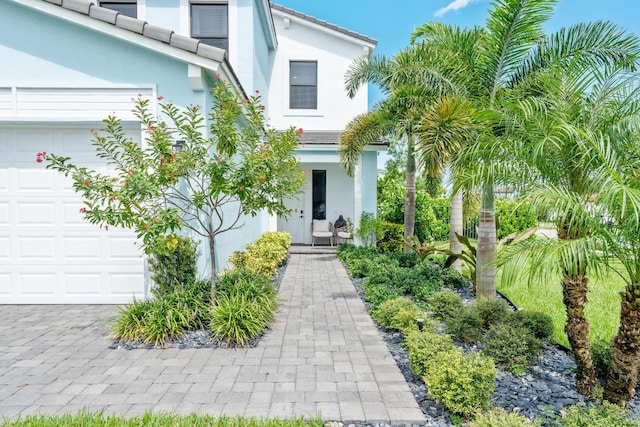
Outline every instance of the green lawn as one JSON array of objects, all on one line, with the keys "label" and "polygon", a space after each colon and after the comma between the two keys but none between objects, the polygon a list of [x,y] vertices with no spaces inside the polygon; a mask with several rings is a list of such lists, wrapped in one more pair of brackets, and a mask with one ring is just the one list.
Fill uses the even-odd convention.
[{"label": "green lawn", "polygon": [[79,412],[79,414],[54,416],[46,415],[33,415],[14,421],[0,421],[0,425],[4,427],[127,427],[196,427],[200,426],[205,427],[324,427],[323,421],[318,418],[308,421],[300,417],[287,420],[246,418],[238,417],[215,417],[207,415],[197,415],[193,414],[185,416],[163,413],[154,414],[146,413],[139,417],[134,417],[126,419],[119,415],[106,416],[102,413]]},{"label": "green lawn", "polygon": [[[568,347],[568,343],[564,328],[566,317],[565,311],[562,299],[561,278],[547,282],[534,279],[529,286],[526,273],[522,274],[521,280],[508,287],[498,284],[498,290],[508,297],[519,307],[543,312],[551,316],[554,322],[554,329],[553,340]],[[619,293],[624,287],[624,282],[612,272],[599,279],[593,277],[590,281],[590,289],[586,311],[586,316],[591,326],[591,342],[602,340],[609,343],[617,331],[619,324],[620,302]]]}]

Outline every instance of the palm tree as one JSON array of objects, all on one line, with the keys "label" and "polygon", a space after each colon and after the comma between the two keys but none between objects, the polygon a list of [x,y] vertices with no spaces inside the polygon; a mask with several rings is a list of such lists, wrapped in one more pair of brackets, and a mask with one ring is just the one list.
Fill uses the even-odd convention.
[{"label": "palm tree", "polygon": [[[510,151],[504,154],[520,161],[518,167],[527,172],[529,185],[523,192],[540,213],[552,217],[558,231],[558,240],[538,239],[517,250],[526,256],[513,264],[512,268],[525,266],[530,263],[530,278],[539,273],[559,273],[562,278],[563,299],[567,315],[565,330],[575,357],[577,366],[576,384],[579,392],[592,396],[598,393],[599,385],[591,359],[589,337],[589,324],[584,315],[590,272],[597,272],[602,262],[600,238],[598,234],[602,206],[612,208],[611,204],[594,203],[592,199],[602,191],[604,178],[596,179],[594,173],[603,162],[592,143],[606,137],[621,124],[638,114],[638,101],[627,76],[620,68],[609,67],[599,68],[586,67],[576,59],[570,66],[559,64],[521,82],[511,96],[516,99],[509,113],[513,114],[512,134],[517,136]],[[509,269],[505,269],[503,276],[508,280],[513,278]]]},{"label": "palm tree", "polygon": [[[473,52],[466,49],[457,57],[462,61],[467,61],[466,73],[470,76],[465,80],[472,82],[466,92],[478,107],[487,110],[497,110],[497,101],[513,87],[533,74],[543,72],[553,62],[566,67],[579,64],[584,68],[588,66],[596,67],[608,64],[620,64],[631,65],[637,58],[635,39],[612,24],[600,21],[592,24],[579,24],[546,37],[542,25],[552,16],[557,0],[495,0],[483,30],[477,30],[479,38]],[[496,227],[493,186],[500,172],[494,161],[495,152],[500,149],[498,145],[510,139],[502,126],[495,126],[487,133],[481,133],[478,140],[469,145],[472,156],[459,156],[466,163],[470,159],[479,164],[482,174],[471,178],[473,184],[481,183],[482,193],[477,254],[477,272],[478,276],[477,293],[479,297],[495,297],[496,281],[496,269],[493,261],[496,253]],[[411,38],[443,47],[440,51],[448,49],[456,50],[455,31],[443,31],[433,24],[426,24],[416,29]]]},{"label": "palm tree", "polygon": [[[476,140],[477,126],[474,119],[475,111],[472,104],[467,100],[456,97],[443,96],[427,107],[422,116],[415,131],[418,138],[416,148],[420,164],[430,176],[441,174],[446,166],[451,165],[451,159],[461,151],[467,141]],[[455,253],[462,253],[462,244],[455,234],[463,235],[463,189],[456,189],[452,196],[450,219],[450,252]],[[461,260],[457,259],[451,267],[461,273]],[[453,188],[455,188],[455,170],[451,169]]]},{"label": "palm tree", "polygon": [[389,135],[407,140],[406,191],[404,217],[404,238],[414,235],[416,166],[415,153],[415,128],[426,105],[438,95],[446,93],[455,93],[466,86],[458,84],[459,77],[464,75],[460,67],[444,66],[442,64],[453,64],[453,52],[443,52],[431,51],[428,46],[421,44],[410,46],[389,59],[383,56],[377,56],[370,59],[365,57],[354,61],[346,77],[346,88],[348,96],[353,97],[361,86],[369,82],[377,84],[386,96],[384,100],[375,105],[369,113],[358,116],[351,121],[341,136],[339,149],[342,164],[349,175],[353,176],[358,159],[367,145]]}]

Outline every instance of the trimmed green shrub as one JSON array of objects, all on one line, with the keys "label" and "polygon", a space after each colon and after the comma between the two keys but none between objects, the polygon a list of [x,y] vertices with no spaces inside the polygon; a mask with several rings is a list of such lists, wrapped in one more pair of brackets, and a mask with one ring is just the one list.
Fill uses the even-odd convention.
[{"label": "trimmed green shrub", "polygon": [[537,427],[541,425],[541,421],[536,419],[532,421],[523,416],[513,412],[507,412],[501,408],[494,408],[487,412],[477,414],[474,420],[469,425],[469,427]]},{"label": "trimmed green shrub", "polygon": [[199,329],[205,326],[209,318],[209,305],[210,301],[209,282],[200,280],[196,282],[187,288],[179,288],[158,298],[140,301],[134,299],[133,303],[119,309],[118,317],[112,322],[110,337],[126,341],[137,341],[159,345],[171,338],[179,336],[186,330]]},{"label": "trimmed green shrub", "polygon": [[564,410],[560,421],[561,425],[568,427],[636,427],[639,425],[637,420],[632,420],[627,417],[627,413],[624,409],[605,401],[601,404],[596,404],[588,407],[583,403],[579,403]]},{"label": "trimmed green shrub", "polygon": [[465,308],[457,313],[456,315],[445,322],[445,326],[446,332],[452,335],[456,341],[467,343],[474,343],[481,339],[482,327],[483,323],[476,310]]},{"label": "trimmed green shrub", "polygon": [[177,286],[187,286],[195,282],[197,271],[197,243],[188,237],[171,235],[166,237],[166,246],[171,250],[156,254],[152,254],[149,258],[149,267],[152,274],[150,278],[155,282],[151,292],[157,297],[167,294],[172,293]]},{"label": "trimmed green shrub", "polygon": [[408,351],[409,361],[412,372],[417,376],[421,377],[425,375],[428,369],[432,367],[436,360],[436,355],[441,352],[445,352],[450,351],[455,348],[452,340],[449,335],[440,334],[427,331],[419,332],[415,331],[408,334],[405,340],[405,344]]},{"label": "trimmed green shrub", "polygon": [[377,258],[356,258],[349,261],[348,267],[351,277],[358,278],[363,277],[367,277],[371,275],[376,271],[380,269],[380,264]]},{"label": "trimmed green shrub", "polygon": [[367,284],[365,281],[364,294],[364,299],[371,304],[372,308],[376,307],[385,301],[400,296],[396,291],[385,284]]},{"label": "trimmed green shrub", "polygon": [[278,267],[286,261],[290,244],[290,235],[285,232],[265,232],[258,240],[246,246],[246,251],[236,251],[229,257],[228,262],[233,266],[233,270],[247,269],[253,271],[266,277],[271,277],[276,274]]},{"label": "trimmed green shrub", "polygon": [[478,411],[486,409],[490,406],[491,398],[495,386],[496,370],[493,360],[477,354],[464,354],[462,350],[458,348],[437,353],[434,362],[434,369],[427,369],[424,379],[427,386],[429,396],[442,403],[446,408],[455,413],[465,416],[470,416]]},{"label": "trimmed green shrub", "polygon": [[492,326],[487,333],[484,339],[485,347],[484,352],[493,358],[496,362],[515,374],[519,374],[526,371],[536,360],[539,352],[540,342],[529,330],[523,327],[516,327],[509,324],[500,323]]},{"label": "trimmed green shrub", "polygon": [[500,299],[480,299],[472,302],[471,309],[477,313],[482,320],[482,325],[484,329],[488,329],[493,325],[503,321],[506,319],[510,312],[508,303]]},{"label": "trimmed green shrub", "polygon": [[435,317],[441,320],[445,321],[455,317],[458,313],[464,309],[464,303],[461,297],[453,291],[449,290],[442,290],[433,293],[427,300],[428,307],[433,312]]},{"label": "trimmed green shrub", "polygon": [[540,312],[525,310],[519,310],[509,313],[507,318],[507,322],[515,326],[522,326],[529,330],[538,340],[547,340],[552,336],[554,328],[553,321],[550,316]]},{"label": "trimmed green shrub", "polygon": [[417,319],[421,317],[424,321],[423,327],[433,330],[434,326],[430,319],[425,317],[423,313],[418,308],[413,301],[403,297],[397,297],[385,301],[371,311],[373,318],[381,325],[390,330],[396,330],[406,335],[410,332],[418,330]]}]

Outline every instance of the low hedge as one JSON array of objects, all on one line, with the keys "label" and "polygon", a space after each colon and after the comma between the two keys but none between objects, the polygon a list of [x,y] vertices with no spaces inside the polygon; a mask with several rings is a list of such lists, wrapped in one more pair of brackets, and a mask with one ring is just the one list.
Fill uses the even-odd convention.
[{"label": "low hedge", "polygon": [[227,261],[232,265],[232,270],[238,270],[243,269],[255,272],[266,277],[271,277],[276,274],[278,267],[286,261],[290,244],[290,235],[285,232],[266,232],[257,240],[253,243],[246,245],[246,251],[235,251]]}]

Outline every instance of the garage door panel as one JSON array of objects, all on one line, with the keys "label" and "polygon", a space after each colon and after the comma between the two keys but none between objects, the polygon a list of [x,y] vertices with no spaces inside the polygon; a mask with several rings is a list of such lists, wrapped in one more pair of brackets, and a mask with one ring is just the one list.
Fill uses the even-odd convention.
[{"label": "garage door panel", "polygon": [[18,258],[28,261],[32,261],[36,260],[41,261],[56,261],[56,239],[54,236],[48,237],[36,237],[18,236],[18,248],[19,246]]},{"label": "garage door panel", "polygon": [[19,202],[17,208],[18,216],[17,214],[18,226],[52,226],[56,223],[55,206],[55,202]]},{"label": "garage door panel", "polygon": [[17,169],[16,172],[17,182],[16,191],[21,192],[43,191],[52,192],[55,188],[55,180],[53,176],[53,171],[44,170],[44,166],[42,170],[30,169]]},{"label": "garage door panel", "polygon": [[112,294],[132,297],[132,295],[140,296],[144,295],[143,274],[116,273],[111,275],[110,276],[110,287]]},{"label": "garage door panel", "polygon": [[11,274],[9,273],[0,273],[0,301],[2,301],[2,299],[7,299],[11,296],[12,292],[11,283]]},{"label": "garage door panel", "polygon": [[56,297],[58,289],[57,278],[57,271],[51,268],[48,272],[30,273],[23,273],[19,274],[18,285],[19,292],[21,295],[34,296],[39,296]]},{"label": "garage door panel", "polygon": [[65,127],[34,129],[19,127],[0,126],[0,304],[32,303],[100,303],[109,304],[130,302],[133,296],[144,297],[145,277],[142,253],[135,245],[135,234],[129,230],[114,228],[107,230],[86,221],[79,210],[84,206],[82,198],[73,191],[72,180],[35,162],[35,153],[42,151],[72,157],[74,162],[89,165],[103,173],[110,173],[102,159],[96,159],[91,142],[90,127]]},{"label": "garage door panel", "polygon": [[90,260],[97,261],[102,258],[100,251],[100,237],[68,237],[63,237],[64,243],[64,257],[71,262],[78,260]]},{"label": "garage door panel", "polygon": [[98,296],[102,294],[102,282],[101,275],[97,273],[67,273],[63,275],[64,291],[64,295],[69,297],[94,296]]}]

